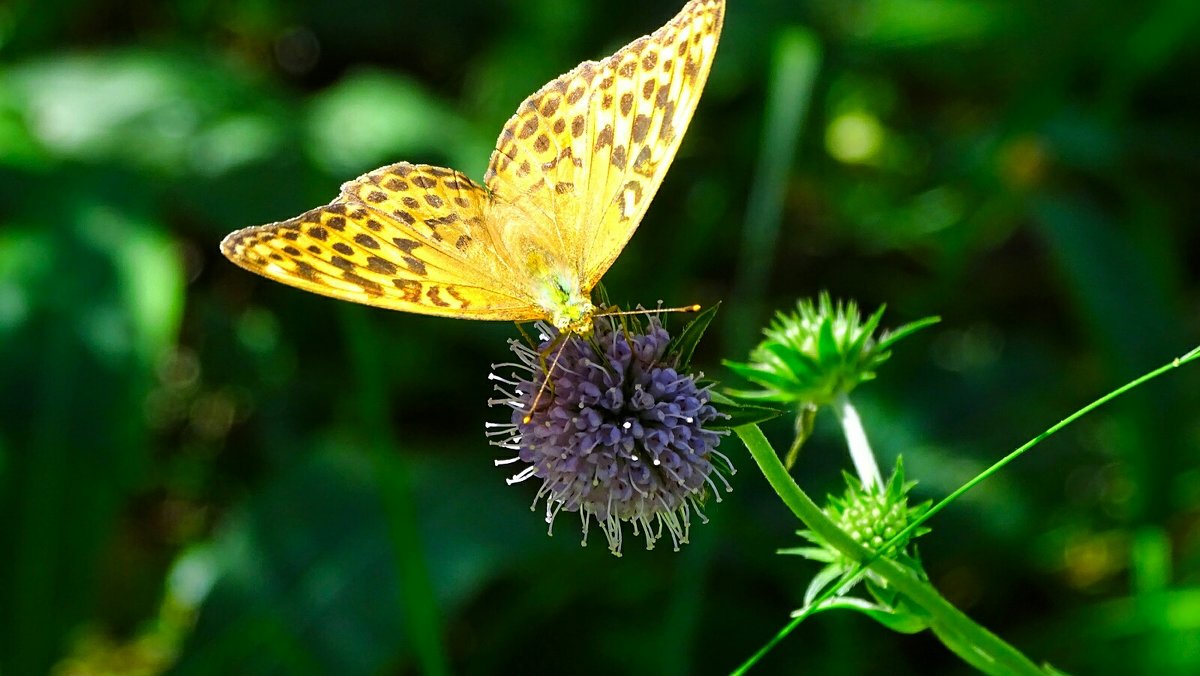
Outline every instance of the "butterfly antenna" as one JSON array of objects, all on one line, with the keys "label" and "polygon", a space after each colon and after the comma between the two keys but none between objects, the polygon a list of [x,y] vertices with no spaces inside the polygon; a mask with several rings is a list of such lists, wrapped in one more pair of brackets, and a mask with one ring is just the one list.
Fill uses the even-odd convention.
[{"label": "butterfly antenna", "polygon": [[595,315],[598,317],[610,317],[625,316],[643,314],[655,314],[673,312],[691,313],[700,311],[702,307],[699,303],[687,306],[672,308],[664,308],[660,307],[652,308],[645,308],[633,310],[621,310],[613,308],[609,308]]},{"label": "butterfly antenna", "polygon": [[523,423],[528,424],[532,418],[532,414],[535,410],[548,386],[551,381],[551,377],[568,342],[565,339],[560,342],[560,347],[546,373],[546,375],[531,404],[528,411],[523,419]]}]

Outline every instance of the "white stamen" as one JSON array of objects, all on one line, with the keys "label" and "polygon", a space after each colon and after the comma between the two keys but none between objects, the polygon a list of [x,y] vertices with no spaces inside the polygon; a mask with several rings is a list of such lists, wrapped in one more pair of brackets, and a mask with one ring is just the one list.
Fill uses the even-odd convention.
[{"label": "white stamen", "polygon": [[[722,498],[720,492],[719,492],[715,483],[712,478],[712,473],[705,477],[705,482],[709,484],[713,491],[716,502],[722,502]],[[727,489],[729,484],[726,484]]]},{"label": "white stamen", "polygon": [[734,475],[738,472],[730,460],[726,455],[719,451],[714,449],[710,451],[710,453],[717,456],[723,460],[730,475]]},{"label": "white stamen", "polygon": [[517,474],[510,478],[506,479],[506,482],[509,486],[526,480],[534,476],[536,469],[535,465],[526,468]]}]

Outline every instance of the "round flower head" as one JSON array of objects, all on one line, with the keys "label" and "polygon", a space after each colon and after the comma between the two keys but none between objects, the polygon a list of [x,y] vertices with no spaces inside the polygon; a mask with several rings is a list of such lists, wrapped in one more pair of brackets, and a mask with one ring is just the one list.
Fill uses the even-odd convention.
[{"label": "round flower head", "polygon": [[511,484],[535,477],[543,481],[533,504],[545,497],[547,522],[551,525],[560,511],[580,513],[585,546],[592,518],[603,531],[613,554],[621,555],[623,523],[631,521],[634,535],[642,534],[649,550],[666,530],[675,548],[687,542],[692,512],[706,520],[700,509],[709,489],[720,500],[715,477],[730,491],[721,470],[734,472],[727,458],[715,450],[723,435],[705,426],[724,416],[711,405],[708,390],[697,386],[695,376],[677,371],[678,356],[667,353],[671,338],[655,316],[642,325],[617,323],[614,318],[598,318],[587,340],[574,333],[561,338],[551,326],[539,324],[541,343],[535,348],[515,340],[509,342],[520,362],[498,365],[491,377],[505,397],[488,402],[513,408],[510,423],[488,423],[492,444],[518,452],[517,456],[497,463],[526,463],[526,467],[508,480]]}]

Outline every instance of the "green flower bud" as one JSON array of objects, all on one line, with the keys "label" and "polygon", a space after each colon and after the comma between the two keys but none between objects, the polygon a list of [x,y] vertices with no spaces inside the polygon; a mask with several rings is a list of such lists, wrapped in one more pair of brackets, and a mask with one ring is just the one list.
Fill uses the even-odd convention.
[{"label": "green flower bud", "polygon": [[[824,511],[827,516],[860,545],[874,554],[893,537],[922,515],[929,508],[929,501],[913,506],[909,506],[908,493],[917,482],[905,482],[902,460],[898,459],[896,469],[883,489],[864,487],[861,481],[852,475],[846,474],[847,489],[842,496],[830,496]],[[854,567],[855,561],[829,544],[815,532],[806,530],[797,533],[815,546],[780,551],[785,554],[797,554],[846,569]],[[913,539],[928,532],[928,528],[918,527],[882,555],[893,559],[907,557],[903,552]]]},{"label": "green flower bud", "polygon": [[764,332],[765,338],[751,353],[749,363],[724,362],[734,372],[760,386],[760,390],[729,392],[734,396],[754,400],[793,403],[800,406],[817,407],[831,403],[840,395],[849,394],[859,383],[875,378],[875,372],[890,356],[890,347],[900,339],[939,320],[934,316],[902,326],[893,332],[883,332],[877,339],[874,335],[885,309],[881,307],[864,321],[854,301],[833,303],[828,293],[821,293],[816,303],[809,300],[799,300],[795,313],[777,313],[773,323]]}]

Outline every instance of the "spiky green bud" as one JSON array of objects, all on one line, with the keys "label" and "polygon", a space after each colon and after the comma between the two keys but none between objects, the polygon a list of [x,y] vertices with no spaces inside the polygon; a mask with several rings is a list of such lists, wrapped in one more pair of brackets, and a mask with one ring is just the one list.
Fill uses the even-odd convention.
[{"label": "spiky green bud", "polygon": [[886,307],[881,307],[863,321],[856,303],[839,301],[835,304],[827,293],[821,293],[816,303],[806,299],[798,302],[796,312],[778,313],[770,326],[764,330],[765,339],[751,352],[749,363],[724,362],[730,369],[761,387],[757,390],[730,392],[741,398],[819,407],[830,403],[840,395],[848,393],[861,383],[874,378],[876,370],[890,357],[890,349],[899,339],[938,321],[934,316],[907,324],[893,331],[874,336]]}]

